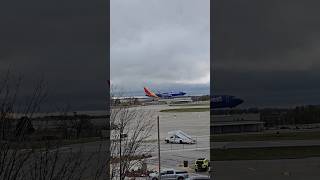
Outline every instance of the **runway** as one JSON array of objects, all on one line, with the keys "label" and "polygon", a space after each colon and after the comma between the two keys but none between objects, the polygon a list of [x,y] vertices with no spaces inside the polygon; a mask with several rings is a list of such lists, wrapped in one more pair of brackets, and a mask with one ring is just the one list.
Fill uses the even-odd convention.
[{"label": "runway", "polygon": [[[161,161],[161,168],[187,169],[191,176],[202,175],[206,175],[209,173],[199,173],[195,174],[192,168],[195,160],[199,158],[205,158],[210,159],[210,143],[209,132],[210,122],[209,124],[210,112],[167,113],[160,113],[158,110],[170,108],[177,108],[164,105],[159,106],[148,106],[143,108],[155,111],[156,115],[160,115],[160,135],[161,141],[160,145]],[[306,179],[303,177],[308,177],[308,180],[318,179],[320,176],[320,158],[307,158],[303,159],[292,159],[270,160],[253,160],[223,161],[214,161],[214,178],[218,180],[241,179],[250,179],[269,180],[273,179],[286,180],[286,179],[295,180]],[[303,146],[320,145],[320,140],[281,140],[277,141],[257,141],[211,142],[211,147],[219,149],[228,148],[253,148],[274,147],[297,146]],[[163,139],[167,136],[167,132],[174,130],[182,130],[197,140],[197,144],[166,144]],[[68,152],[70,148],[74,149],[80,149],[87,154],[96,152],[100,145],[106,146],[105,141],[95,142],[70,145],[64,147],[61,152]],[[145,145],[153,148],[152,157],[147,160],[148,167],[156,170],[158,163],[156,132],[151,137],[152,142],[146,142]],[[189,168],[182,167],[183,161],[188,161]]]}]

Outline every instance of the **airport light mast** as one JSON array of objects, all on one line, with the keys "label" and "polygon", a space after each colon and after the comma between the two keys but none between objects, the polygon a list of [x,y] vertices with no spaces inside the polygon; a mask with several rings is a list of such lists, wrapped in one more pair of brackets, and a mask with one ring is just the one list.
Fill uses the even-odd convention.
[{"label": "airport light mast", "polygon": [[119,170],[120,180],[122,177],[122,164],[121,166],[122,156],[121,158],[122,151],[121,144],[122,146],[121,142],[123,138],[127,138],[128,135],[123,133],[123,123],[122,121],[120,126],[119,133],[120,131],[119,136],[119,144],[120,142],[119,151]]},{"label": "airport light mast", "polygon": [[122,177],[122,173],[121,160],[122,160],[121,157],[121,150],[122,152],[121,146],[122,132],[122,127],[120,127],[120,131],[118,132],[120,132],[119,137],[120,146],[119,147],[119,168],[120,180]]},{"label": "airport light mast", "polygon": [[159,174],[158,172],[159,176],[159,180],[161,180],[161,165],[160,158],[161,160],[160,155],[160,132],[159,128],[160,130],[159,125],[159,116],[157,116],[157,124],[158,138],[158,168]]}]

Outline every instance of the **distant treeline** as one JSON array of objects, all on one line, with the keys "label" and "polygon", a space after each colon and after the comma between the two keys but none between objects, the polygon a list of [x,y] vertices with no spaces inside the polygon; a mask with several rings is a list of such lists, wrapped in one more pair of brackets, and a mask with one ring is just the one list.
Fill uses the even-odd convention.
[{"label": "distant treeline", "polygon": [[194,101],[209,101],[210,99],[210,95],[203,95],[201,96],[191,96],[191,99]]},{"label": "distant treeline", "polygon": [[[93,115],[81,114],[77,115],[78,114],[74,115],[50,115],[48,116],[34,117],[29,120],[58,120],[62,119],[66,120],[70,119],[69,120],[76,118],[79,119],[97,119],[108,118],[108,115]],[[10,118],[13,120],[17,120],[21,118],[19,118]]]},{"label": "distant treeline", "polygon": [[241,109],[219,110],[211,110],[212,114],[216,115],[231,114],[256,113],[260,113],[260,117],[261,121],[265,122],[265,126],[269,127],[283,125],[294,125],[303,124],[320,123],[320,106],[316,105],[309,105],[307,106],[300,106],[293,108],[255,108]]}]

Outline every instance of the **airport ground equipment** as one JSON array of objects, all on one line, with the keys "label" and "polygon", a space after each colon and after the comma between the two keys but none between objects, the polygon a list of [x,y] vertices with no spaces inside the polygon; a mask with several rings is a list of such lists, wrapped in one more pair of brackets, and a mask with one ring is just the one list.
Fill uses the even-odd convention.
[{"label": "airport ground equipment", "polygon": [[195,170],[196,172],[201,171],[207,171],[209,168],[209,160],[205,158],[200,158],[196,160],[194,166],[195,164]]},{"label": "airport ground equipment", "polygon": [[171,143],[188,144],[192,144],[196,143],[196,139],[195,141],[193,138],[182,131],[180,130],[176,130],[178,131],[172,131],[168,132],[168,136],[169,137],[165,138],[165,142],[167,143]]},{"label": "airport ground equipment", "polygon": [[[166,169],[161,172],[161,180],[187,180],[189,177],[189,175],[187,171],[182,171],[171,169]],[[158,174],[156,171],[155,173],[153,173],[149,174],[149,180],[158,180],[159,175]]]}]

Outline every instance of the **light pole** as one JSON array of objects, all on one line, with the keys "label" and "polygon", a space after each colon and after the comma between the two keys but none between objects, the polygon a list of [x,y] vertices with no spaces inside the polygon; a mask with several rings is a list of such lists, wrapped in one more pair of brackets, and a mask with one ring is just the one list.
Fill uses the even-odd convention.
[{"label": "light pole", "polygon": [[122,151],[121,146],[122,132],[122,127],[120,127],[119,142],[120,140],[119,154],[120,152],[119,157],[119,168],[120,180],[121,180],[122,176],[121,161],[121,153]]},{"label": "light pole", "polygon": [[159,173],[158,172],[159,176],[159,180],[161,180],[161,165],[160,158],[161,160],[160,155],[160,132],[159,128],[160,130],[159,125],[159,116],[157,116],[157,122],[158,136],[158,167],[159,165],[158,169]]},{"label": "light pole", "polygon": [[121,146],[122,148],[121,142],[122,138],[126,138],[127,136],[127,134],[123,134],[123,126],[121,122],[121,126],[119,132],[120,130],[119,139],[120,143],[119,152],[119,170],[120,180],[122,179],[122,168],[121,163],[122,159],[121,156],[122,150]]}]

